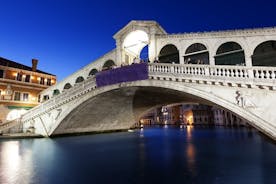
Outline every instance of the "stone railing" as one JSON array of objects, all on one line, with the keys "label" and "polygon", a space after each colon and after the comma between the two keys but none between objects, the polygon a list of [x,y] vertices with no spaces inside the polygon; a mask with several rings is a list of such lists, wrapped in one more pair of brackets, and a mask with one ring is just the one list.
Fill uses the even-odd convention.
[{"label": "stone railing", "polygon": [[162,64],[151,63],[149,66],[149,78],[158,78],[162,79],[167,80],[166,77],[168,77],[172,80],[180,80],[184,79],[199,80],[215,82],[227,81],[228,82],[235,82],[239,81],[241,83],[259,86],[274,87],[276,83],[275,81],[276,77],[276,67],[255,67],[237,66],[215,65],[217,66],[205,65],[181,64]]},{"label": "stone railing", "polygon": [[33,108],[34,109],[29,110],[27,114],[23,115],[22,120],[23,121],[25,121],[35,117],[43,113],[45,113],[52,109],[53,109],[76,98],[79,96],[80,96],[95,88],[96,88],[96,84],[95,77],[89,77],[89,78],[81,83],[79,83],[75,85],[71,88],[63,91],[61,94],[54,96],[50,99],[46,101],[40,105]]}]

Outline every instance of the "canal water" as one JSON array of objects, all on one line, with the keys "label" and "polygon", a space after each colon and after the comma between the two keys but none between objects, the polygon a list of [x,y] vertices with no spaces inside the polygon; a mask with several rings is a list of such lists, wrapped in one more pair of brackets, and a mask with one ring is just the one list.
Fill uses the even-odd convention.
[{"label": "canal water", "polygon": [[17,183],[22,184],[27,183],[43,184],[80,183],[107,184],[142,184],[146,183],[151,184],[156,183],[161,184],[166,183],[170,184],[187,183],[220,184],[270,184],[276,183],[276,145],[259,134],[254,130],[249,130],[245,128],[238,128],[234,129],[226,128],[195,128],[189,127],[185,129],[171,128],[149,128],[142,131],[125,132],[79,136],[54,138],[55,139],[30,139],[0,140],[0,183],[3,184]]}]

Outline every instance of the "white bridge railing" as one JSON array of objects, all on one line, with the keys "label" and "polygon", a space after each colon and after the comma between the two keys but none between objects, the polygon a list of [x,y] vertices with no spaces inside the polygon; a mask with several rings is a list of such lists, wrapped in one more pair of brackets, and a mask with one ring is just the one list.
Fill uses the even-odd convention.
[{"label": "white bridge railing", "polygon": [[[255,85],[260,87],[261,86],[265,86],[270,88],[274,90],[276,85],[276,67],[257,67],[235,66],[212,66],[208,65],[174,64],[169,64],[151,63],[148,65],[149,75],[149,79],[155,79],[159,78],[160,80],[165,79],[165,80],[169,79],[196,80],[208,82],[214,82],[214,83],[223,81],[229,83],[250,84],[251,86]],[[29,120],[36,117],[42,113],[45,113],[82,95],[96,88],[96,82],[95,77],[90,77],[83,82],[78,84],[67,90],[65,90],[60,94],[52,97],[52,98],[38,106],[28,111],[28,113],[23,116],[22,121]]]},{"label": "white bridge railing", "polygon": [[203,79],[207,81],[210,80],[214,81],[215,80],[226,80],[230,82],[240,81],[245,83],[249,83],[253,85],[274,86],[276,77],[276,67],[257,67],[235,66],[217,65],[215,66],[206,65],[178,64],[162,64],[151,63],[149,66],[149,75],[154,77],[159,76],[161,77],[166,76],[172,76],[181,78],[196,79]]}]

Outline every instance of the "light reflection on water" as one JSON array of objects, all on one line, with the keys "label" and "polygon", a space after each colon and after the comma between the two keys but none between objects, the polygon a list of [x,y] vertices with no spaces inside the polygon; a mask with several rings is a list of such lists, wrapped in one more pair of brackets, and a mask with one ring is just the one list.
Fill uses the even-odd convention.
[{"label": "light reflection on water", "polygon": [[42,184],[69,183],[118,183],[122,184],[141,183],[223,183],[227,184],[234,183],[273,183],[276,179],[276,159],[275,157],[276,149],[275,145],[260,137],[256,132],[243,129],[199,129],[189,126],[181,130],[170,128],[159,128],[151,129],[145,128],[141,131],[104,134],[48,139],[6,140],[0,140],[0,183],[8,184],[11,183],[37,183]]}]

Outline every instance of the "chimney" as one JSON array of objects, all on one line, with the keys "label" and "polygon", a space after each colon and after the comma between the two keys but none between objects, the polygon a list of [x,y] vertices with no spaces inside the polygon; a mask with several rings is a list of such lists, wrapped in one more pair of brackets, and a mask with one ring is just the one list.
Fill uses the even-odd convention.
[{"label": "chimney", "polygon": [[32,59],[32,71],[34,71],[34,73],[37,69],[38,60],[36,59]]}]

